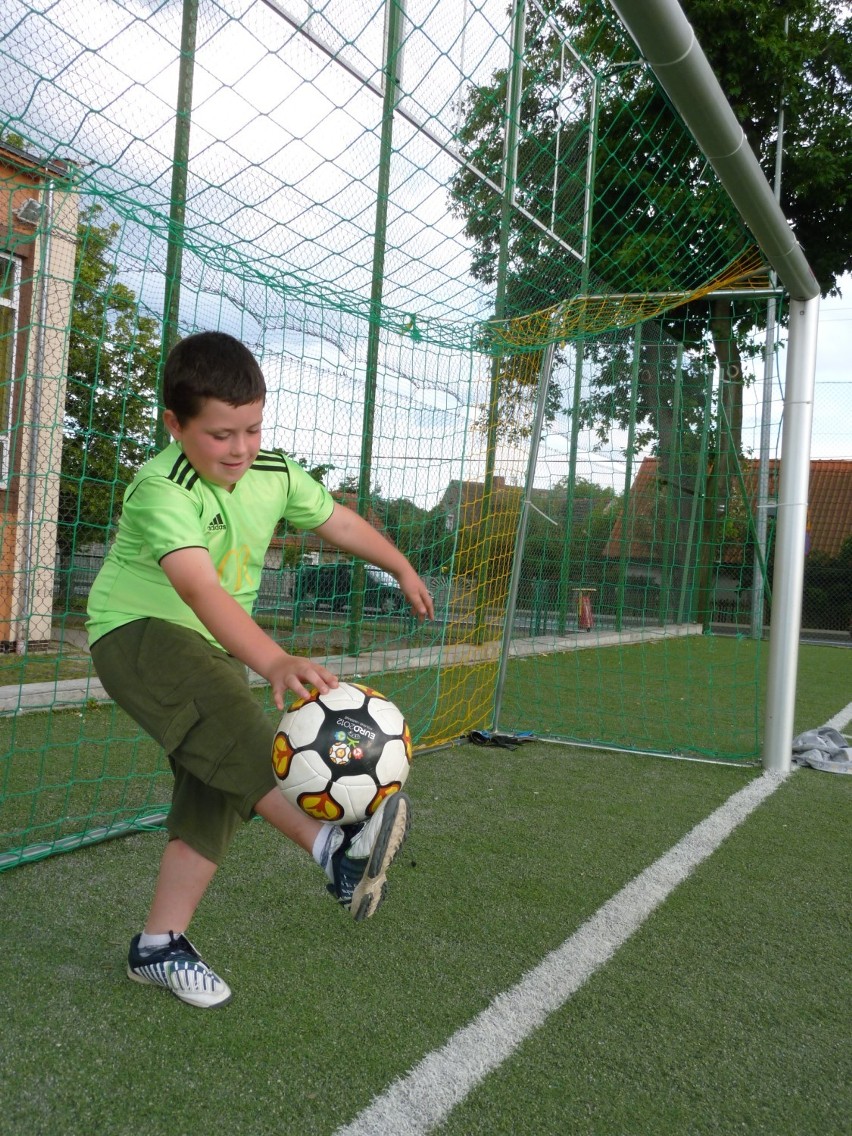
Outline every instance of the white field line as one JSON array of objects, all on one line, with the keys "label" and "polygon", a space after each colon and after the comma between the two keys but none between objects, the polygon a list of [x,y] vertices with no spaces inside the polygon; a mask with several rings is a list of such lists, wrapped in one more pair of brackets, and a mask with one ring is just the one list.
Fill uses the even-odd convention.
[{"label": "white field line", "polygon": [[846,707],[826,723],[825,726],[830,727],[842,732],[846,726],[852,719],[852,701]]},{"label": "white field line", "polygon": [[[577,991],[639,929],[652,913],[788,776],[767,771],[731,797],[658,860],[617,893],[557,949],[549,954],[511,989],[495,997],[489,1007],[453,1035],[442,1048],[427,1055],[403,1077],[395,1081],[350,1123],[336,1130],[335,1136],[422,1136],[437,1127],[460,1102]],[[852,702],[826,724],[840,730],[852,719]]]}]

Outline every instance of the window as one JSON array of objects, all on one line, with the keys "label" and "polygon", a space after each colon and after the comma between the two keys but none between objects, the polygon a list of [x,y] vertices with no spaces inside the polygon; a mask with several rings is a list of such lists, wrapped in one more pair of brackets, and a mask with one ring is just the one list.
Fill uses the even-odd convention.
[{"label": "window", "polygon": [[0,253],[0,486],[6,486],[9,475],[10,434],[14,387],[15,355],[19,293],[19,264],[14,258]]}]

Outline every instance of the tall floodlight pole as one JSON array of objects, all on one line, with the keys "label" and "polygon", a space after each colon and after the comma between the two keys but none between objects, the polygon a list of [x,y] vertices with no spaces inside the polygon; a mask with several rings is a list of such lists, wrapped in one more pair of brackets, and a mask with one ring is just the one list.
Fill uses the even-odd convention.
[{"label": "tall floodlight pole", "polygon": [[810,451],[820,287],[813,273],[677,0],[611,0],[612,4],[722,183],[791,299],[785,383],[784,420],[769,655],[763,763],[765,769],[785,773],[791,768],[793,727],[804,567]]},{"label": "tall floodlight pole", "polygon": [[[511,227],[517,175],[517,156],[523,81],[523,64],[526,5],[525,0],[513,0],[511,56],[507,79],[503,173],[499,247],[496,274],[495,319],[497,324],[505,317],[507,275]],[[492,359],[488,408],[486,451],[481,512],[482,554],[478,574],[474,641],[483,642],[487,625],[488,573],[492,536],[493,490],[498,431],[502,351],[498,351]]]},{"label": "tall floodlight pole", "polygon": [[27,486],[25,511],[26,537],[24,548],[24,569],[23,608],[20,614],[15,649],[18,654],[26,653],[33,619],[36,593],[38,526],[36,516],[37,498],[40,479],[39,458],[41,429],[42,401],[45,380],[46,358],[45,343],[48,324],[49,298],[54,217],[54,182],[52,178],[46,182],[44,192],[43,235],[39,241],[39,264],[37,277],[39,289],[37,332],[35,337],[32,376],[32,401],[29,415],[33,426],[28,432]]},{"label": "tall floodlight pole", "polygon": [[[365,370],[364,402],[357,502],[358,513],[366,517],[369,510],[378,369],[390,185],[390,172],[393,144],[394,113],[399,99],[401,76],[401,42],[405,11],[405,0],[386,0],[383,72],[383,100],[373,253],[370,312]],[[349,654],[356,655],[359,649],[361,619],[363,614],[365,570],[362,563],[356,563],[354,570],[348,648]]]},{"label": "tall floodlight pole", "polygon": [[[769,470],[770,425],[775,358],[776,332],[776,302],[774,295],[768,300],[764,352],[764,364],[755,529],[756,533],[756,545],[753,568],[751,619],[751,634],[753,639],[761,639],[763,632],[764,586],[764,570],[768,560]],[[773,187],[775,199],[780,204],[783,157],[784,115],[784,94],[782,90],[779,102],[774,177]],[[785,16],[785,40],[789,32],[789,16]],[[771,274],[771,283],[775,285],[775,275]]]},{"label": "tall floodlight pole", "polygon": [[[172,170],[161,350],[161,365],[178,338],[180,295],[187,190],[195,51],[198,8],[198,0],[184,0],[183,11]],[[156,440],[159,448],[167,441],[160,409],[158,410]]]},{"label": "tall floodlight pole", "polygon": [[677,558],[676,540],[679,548],[681,535],[679,517],[675,518],[675,484],[680,487],[681,469],[680,441],[681,437],[681,403],[682,397],[684,344],[678,343],[676,348],[675,371],[672,396],[672,418],[673,426],[669,460],[671,472],[663,494],[665,534],[662,557],[658,615],[661,626],[666,626],[674,608],[672,594]]},{"label": "tall floodlight pole", "polygon": [[703,502],[704,487],[706,483],[706,472],[709,431],[712,411],[713,379],[714,375],[712,369],[707,372],[704,392],[705,396],[698,459],[691,494],[692,498],[683,561],[684,565],[676,623],[690,622],[694,616],[694,602],[695,578],[697,567],[693,568],[692,562],[699,507]]}]

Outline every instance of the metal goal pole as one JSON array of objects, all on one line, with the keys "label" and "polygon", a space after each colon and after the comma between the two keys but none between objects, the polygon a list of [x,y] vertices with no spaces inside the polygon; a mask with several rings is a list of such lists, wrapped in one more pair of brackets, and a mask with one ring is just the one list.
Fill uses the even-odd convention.
[{"label": "metal goal pole", "polygon": [[791,298],[777,531],[763,756],[764,769],[785,772],[791,767],[794,714],[802,595],[817,327],[820,288],[805,256],[677,0],[612,0],[612,5],[704,153]]},{"label": "metal goal pole", "polygon": [[788,773],[792,763],[792,745],[804,573],[810,457],[819,303],[818,298],[792,303],[790,309],[785,382],[784,413],[772,595],[763,759],[764,769]]}]

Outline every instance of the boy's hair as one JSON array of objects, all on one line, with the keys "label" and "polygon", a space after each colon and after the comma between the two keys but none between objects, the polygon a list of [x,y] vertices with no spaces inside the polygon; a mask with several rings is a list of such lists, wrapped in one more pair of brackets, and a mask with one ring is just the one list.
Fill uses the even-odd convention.
[{"label": "boy's hair", "polygon": [[259,364],[247,347],[233,336],[217,331],[208,331],[191,335],[178,342],[171,350],[166,360],[163,377],[163,399],[165,407],[173,412],[182,426],[202,412],[204,401],[212,397],[235,407],[265,399],[266,385]]}]

